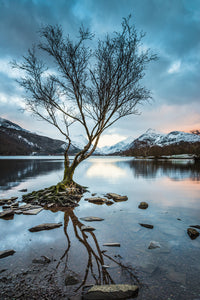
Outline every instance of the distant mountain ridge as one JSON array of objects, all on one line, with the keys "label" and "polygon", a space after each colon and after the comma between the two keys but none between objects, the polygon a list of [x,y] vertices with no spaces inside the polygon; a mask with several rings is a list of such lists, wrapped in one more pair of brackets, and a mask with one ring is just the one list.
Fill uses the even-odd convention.
[{"label": "distant mountain ridge", "polygon": [[136,139],[130,144],[126,150],[120,153],[124,155],[143,156],[157,156],[164,155],[185,154],[193,154],[200,155],[200,136],[195,134],[178,131],[173,131],[167,134],[156,133],[155,130],[150,129]]},{"label": "distant mountain ridge", "polygon": [[[63,141],[39,135],[35,133],[31,133],[31,132],[8,120],[0,118],[0,155],[48,155],[63,154],[67,144]],[[71,145],[69,152],[70,156],[80,151],[77,145]]]},{"label": "distant mountain ridge", "polygon": [[[130,137],[114,145],[96,149],[95,154],[100,155],[114,155],[112,154],[120,155],[143,156],[154,156],[180,154],[195,154],[200,156],[200,135],[178,131],[173,131],[167,134],[156,133],[155,130],[149,129],[146,132],[137,138]],[[33,133],[6,119],[0,118],[0,155],[53,155],[64,154],[64,151],[68,145],[63,141],[50,138]],[[72,143],[69,150],[69,154],[73,155],[81,150],[87,143],[87,139],[82,135],[77,135],[72,138]]]}]

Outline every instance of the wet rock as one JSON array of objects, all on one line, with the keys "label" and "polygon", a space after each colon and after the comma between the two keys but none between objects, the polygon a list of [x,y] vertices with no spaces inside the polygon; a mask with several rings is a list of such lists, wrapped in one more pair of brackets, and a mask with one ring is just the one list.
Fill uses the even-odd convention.
[{"label": "wet rock", "polygon": [[103,244],[103,246],[114,247],[120,247],[120,243],[107,243]]},{"label": "wet rock", "polygon": [[93,231],[96,229],[90,226],[84,226],[84,224],[81,228],[81,231]]},{"label": "wet rock", "polygon": [[45,230],[49,230],[57,228],[62,226],[62,225],[61,221],[60,223],[46,223],[38,225],[29,229],[30,232],[36,232]]},{"label": "wet rock", "polygon": [[114,193],[107,193],[106,196],[110,199],[112,199],[116,202],[124,201],[128,200],[128,197],[126,196],[122,196],[118,194]]},{"label": "wet rock", "polygon": [[139,223],[141,226],[149,229],[153,229],[154,227],[154,226],[149,224]]},{"label": "wet rock", "polygon": [[41,255],[42,259],[34,259],[33,258],[32,263],[41,264],[46,264],[51,262],[51,260],[46,256],[42,256]]},{"label": "wet rock", "polygon": [[144,202],[140,202],[140,203],[138,207],[138,208],[143,209],[147,209],[148,207],[148,203]]},{"label": "wet rock", "polygon": [[14,210],[10,209],[6,210],[2,212],[0,212],[0,218],[4,218],[9,217],[14,215]]},{"label": "wet rock", "polygon": [[96,196],[96,193],[92,193],[91,196]]},{"label": "wet rock", "polygon": [[95,197],[91,198],[86,198],[85,200],[92,203],[98,204],[102,204],[107,202],[108,201],[104,198],[98,197]]},{"label": "wet rock", "polygon": [[114,202],[109,200],[106,202],[106,206],[107,204],[109,206],[114,204]]},{"label": "wet rock", "polygon": [[27,192],[27,189],[20,189],[22,190],[18,190],[21,192]]},{"label": "wet rock", "polygon": [[80,218],[81,220],[89,222],[98,221],[102,221],[105,219],[97,217],[90,216],[88,217],[84,217]]},{"label": "wet rock", "polygon": [[14,254],[16,251],[15,251],[11,249],[8,250],[0,251],[0,259]]},{"label": "wet rock", "polygon": [[5,209],[10,209],[12,207],[9,205],[3,205],[2,208]]},{"label": "wet rock", "polygon": [[159,248],[161,247],[160,243],[155,241],[151,241],[148,247],[148,249],[152,249]]},{"label": "wet rock", "polygon": [[69,274],[66,276],[65,283],[66,286],[71,285],[75,285],[79,283],[79,280],[78,279],[75,275]]},{"label": "wet rock", "polygon": [[23,211],[23,214],[26,215],[36,215],[42,211],[43,210],[42,206],[41,208],[37,208]]},{"label": "wet rock", "polygon": [[192,228],[188,228],[187,231],[188,234],[192,240],[197,238],[199,235],[199,233],[196,229]]},{"label": "wet rock", "polygon": [[19,207],[19,203],[17,202],[18,203],[14,203],[10,206],[13,208],[18,208]]},{"label": "wet rock", "polygon": [[200,229],[200,225],[191,225],[189,226],[195,228]]},{"label": "wet rock", "polygon": [[22,211],[17,209],[17,210],[14,211],[15,214],[22,214],[23,212]]},{"label": "wet rock", "polygon": [[156,270],[157,266],[154,264],[148,263],[144,263],[141,265],[140,266],[145,273],[151,274]]},{"label": "wet rock", "polygon": [[12,204],[12,202],[13,202],[17,199],[19,198],[17,197],[12,197],[8,199],[0,199],[0,206],[4,205],[5,204]]},{"label": "wet rock", "polygon": [[112,284],[108,285],[95,285],[91,288],[88,291],[84,297],[86,299],[128,299],[128,298],[137,296],[139,288],[135,285],[123,284]]}]

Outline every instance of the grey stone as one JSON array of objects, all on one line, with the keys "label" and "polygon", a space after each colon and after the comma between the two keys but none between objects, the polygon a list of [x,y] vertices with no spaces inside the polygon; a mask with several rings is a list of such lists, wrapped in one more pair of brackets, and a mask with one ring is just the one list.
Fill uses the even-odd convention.
[{"label": "grey stone", "polygon": [[89,222],[98,221],[102,221],[105,219],[97,217],[90,216],[88,217],[84,217],[80,218],[81,220]]},{"label": "grey stone", "polygon": [[84,226],[84,224],[81,228],[81,231],[93,231],[96,229],[90,226]]},{"label": "grey stone", "polygon": [[120,247],[120,243],[107,243],[103,244],[103,246],[114,247]]},{"label": "grey stone", "polygon": [[148,249],[152,249],[159,248],[161,247],[160,243],[155,241],[151,241],[149,245]]},{"label": "grey stone", "polygon": [[9,217],[14,215],[14,211],[15,210],[10,209],[6,210],[2,212],[0,212],[0,218],[2,218]]},{"label": "grey stone", "polygon": [[14,250],[10,249],[8,250],[0,251],[0,259],[14,254],[16,252]]},{"label": "grey stone", "polygon": [[36,232],[45,230],[49,230],[63,226],[62,225],[62,223],[43,223],[45,224],[41,224],[36,226],[29,229],[30,232]]},{"label": "grey stone", "polygon": [[116,202],[124,201],[128,200],[128,197],[126,196],[122,196],[118,194],[114,193],[107,193],[107,195],[106,196],[110,199],[112,199]]},{"label": "grey stone", "polygon": [[42,208],[34,208],[36,209],[32,209],[24,211],[23,212],[24,215],[36,215],[42,211],[44,209]]},{"label": "grey stone", "polygon": [[138,208],[143,209],[149,208],[148,207],[148,203],[144,202],[140,202],[140,203],[138,207]]},{"label": "grey stone", "polygon": [[86,198],[85,200],[92,203],[97,204],[102,204],[107,202],[108,201],[104,198],[98,197],[95,197],[91,198]]},{"label": "grey stone", "polygon": [[88,291],[86,295],[84,295],[84,298],[87,299],[99,300],[100,299],[104,300],[107,299],[126,299],[128,298],[137,296],[138,290],[139,290],[138,286],[134,285],[124,284],[112,284],[108,285],[95,285],[91,288]]},{"label": "grey stone", "polygon": [[199,235],[199,233],[196,229],[192,228],[188,228],[187,231],[188,234],[192,240],[197,238]]}]

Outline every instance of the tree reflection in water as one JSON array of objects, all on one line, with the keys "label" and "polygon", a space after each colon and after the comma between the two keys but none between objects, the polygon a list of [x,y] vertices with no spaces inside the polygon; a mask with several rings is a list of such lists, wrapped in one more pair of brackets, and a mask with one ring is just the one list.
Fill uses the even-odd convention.
[{"label": "tree reflection in water", "polygon": [[68,226],[71,219],[73,227],[74,233],[76,237],[86,250],[88,255],[87,266],[86,264],[84,277],[80,285],[76,288],[75,292],[85,285],[88,278],[89,274],[91,274],[93,278],[96,285],[109,284],[116,284],[109,273],[108,269],[105,265],[105,256],[109,260],[115,263],[121,269],[121,273],[123,273],[124,278],[129,278],[129,282],[140,284],[139,280],[135,274],[136,270],[130,266],[125,265],[120,261],[105,253],[105,250],[101,251],[97,238],[93,231],[82,231],[81,228],[84,225],[78,218],[75,214],[73,208],[69,208],[65,210],[64,217],[64,232],[66,236],[68,243],[67,249],[61,257],[56,267],[57,270],[63,264],[63,260],[65,260],[64,265],[64,272],[66,273],[68,269],[68,262],[69,256],[68,256],[71,245],[70,237],[68,231]]}]

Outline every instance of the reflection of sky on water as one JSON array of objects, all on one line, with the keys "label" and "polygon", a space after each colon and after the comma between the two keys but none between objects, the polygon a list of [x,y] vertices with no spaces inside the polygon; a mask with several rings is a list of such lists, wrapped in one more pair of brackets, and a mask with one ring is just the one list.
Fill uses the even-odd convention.
[{"label": "reflection of sky on water", "polygon": [[[105,158],[94,157],[80,164],[75,173],[75,180],[82,185],[88,186],[90,193],[86,193],[74,212],[77,217],[96,216],[104,218],[104,222],[96,222],[92,224],[96,229],[95,234],[101,249],[104,242],[120,242],[122,246],[117,249],[109,249],[109,253],[120,255],[133,265],[140,266],[150,263],[167,268],[168,265],[173,266],[184,272],[195,272],[196,268],[200,268],[200,263],[195,258],[199,256],[200,238],[191,241],[187,235],[186,230],[189,225],[200,224],[200,192],[199,177],[200,171],[199,166],[188,162],[169,162],[137,161],[130,158],[111,157]],[[2,265],[8,261],[17,264],[17,260],[30,263],[32,259],[41,255],[53,255],[57,258],[66,250],[67,240],[62,227],[54,230],[35,233],[29,233],[28,228],[46,222],[64,222],[64,212],[53,213],[49,211],[43,211],[36,216],[15,215],[14,219],[8,221],[0,219],[0,230],[1,250],[13,248],[17,251],[13,257],[1,260]],[[19,189],[28,188],[28,192],[52,185],[63,178],[63,161],[50,159],[34,163],[35,168],[30,168],[33,162],[29,160],[18,161],[12,160],[9,170],[15,170],[15,177],[10,176],[8,171],[3,179],[6,185],[0,192],[0,197],[21,196]],[[82,270],[86,254],[84,249],[73,233],[73,226],[69,222],[68,231],[72,245],[69,255],[71,267],[78,272]],[[101,196],[108,192],[113,192],[128,196],[128,201],[115,203],[111,206],[101,205],[94,205],[83,200],[94,192]],[[148,245],[151,240],[159,241],[167,251],[163,254],[161,250],[148,252]],[[138,210],[138,204],[142,201],[146,201],[150,204],[147,210]],[[138,223],[148,223],[154,225],[154,230],[149,230],[141,227]],[[31,169],[31,173],[22,171],[24,169]],[[18,181],[18,186],[12,184]],[[176,220],[181,217],[181,221]]]}]

